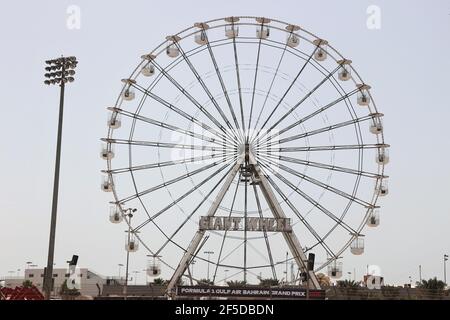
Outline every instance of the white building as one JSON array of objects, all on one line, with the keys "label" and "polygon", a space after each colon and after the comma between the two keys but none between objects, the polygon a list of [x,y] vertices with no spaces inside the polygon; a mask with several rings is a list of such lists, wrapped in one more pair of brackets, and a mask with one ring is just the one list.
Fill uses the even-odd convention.
[{"label": "white building", "polygon": [[[58,296],[61,288],[65,280],[68,280],[68,283],[78,289],[82,295],[95,297],[102,293],[103,286],[106,282],[106,279],[98,274],[86,268],[77,268],[73,276],[70,275],[69,269],[65,268],[53,268],[54,288],[53,295]],[[37,268],[25,269],[25,277],[8,277],[2,280],[4,286],[13,288],[17,286],[21,286],[25,280],[30,280],[39,290],[43,291],[44,270]]]}]

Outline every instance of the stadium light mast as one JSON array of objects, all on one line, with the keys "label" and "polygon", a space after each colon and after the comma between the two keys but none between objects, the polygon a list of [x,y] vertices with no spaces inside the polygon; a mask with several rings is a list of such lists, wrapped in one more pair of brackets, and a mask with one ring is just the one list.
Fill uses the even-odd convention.
[{"label": "stadium light mast", "polygon": [[60,96],[59,117],[57,137],[57,144],[55,168],[51,219],[47,268],[45,269],[44,280],[44,292],[46,300],[50,299],[53,283],[53,268],[56,226],[59,184],[60,161],[62,133],[63,115],[64,97],[65,87],[66,83],[74,81],[75,69],[78,63],[75,56],[68,57],[62,57],[55,59],[45,61],[46,65],[45,69],[46,73],[44,75],[47,79],[43,82],[47,85],[60,85]]}]

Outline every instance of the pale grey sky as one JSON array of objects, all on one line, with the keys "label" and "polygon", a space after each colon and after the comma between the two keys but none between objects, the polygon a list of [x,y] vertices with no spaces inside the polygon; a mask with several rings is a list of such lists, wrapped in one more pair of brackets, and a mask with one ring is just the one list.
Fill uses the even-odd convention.
[{"label": "pale grey sky", "polygon": [[[128,76],[136,65],[140,56],[156,47],[166,35],[178,32],[196,22],[234,15],[265,16],[300,25],[331,42],[342,53],[352,59],[356,69],[370,85],[378,107],[385,115],[385,140],[392,145],[387,173],[390,177],[390,195],[381,201],[382,223],[376,232],[370,232],[366,253],[359,257],[345,255],[344,272],[356,270],[358,276],[363,273],[367,264],[378,265],[387,282],[401,284],[418,278],[418,264],[422,265],[423,277],[443,276],[442,255],[450,252],[449,162],[448,121],[450,114],[447,94],[449,90],[450,54],[450,1],[362,0],[328,1],[180,1],[130,1],[124,2],[98,1],[18,1],[4,3],[0,12],[0,32],[2,40],[0,85],[3,91],[0,164],[2,168],[0,191],[2,198],[0,245],[0,277],[12,270],[23,269],[26,261],[32,261],[40,266],[46,265],[52,190],[57,118],[58,88],[43,85],[44,61],[62,54],[78,56],[79,64],[75,82],[68,87],[66,97],[59,209],[55,262],[62,267],[72,254],[80,255],[79,263],[106,275],[117,275],[117,263],[125,263],[123,227],[111,226],[108,219],[110,195],[100,192],[100,171],[105,165],[99,157],[99,138],[106,135],[106,107],[114,103],[121,87],[120,79]],[[367,7],[376,4],[381,10],[381,29],[369,30],[366,25]],[[66,26],[68,5],[77,5],[81,10],[81,29],[69,30]],[[131,270],[142,270],[145,266],[145,255],[143,250],[132,257]]]}]

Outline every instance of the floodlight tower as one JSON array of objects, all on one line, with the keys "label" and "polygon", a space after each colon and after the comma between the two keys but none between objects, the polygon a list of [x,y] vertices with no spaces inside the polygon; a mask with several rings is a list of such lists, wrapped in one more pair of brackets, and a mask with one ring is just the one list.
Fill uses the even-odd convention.
[{"label": "floodlight tower", "polygon": [[45,271],[44,286],[45,299],[50,299],[50,297],[53,285],[53,267],[56,225],[58,198],[61,145],[62,135],[63,113],[64,97],[64,92],[66,83],[74,81],[75,69],[78,63],[75,56],[71,56],[69,57],[62,57],[55,59],[45,61],[46,65],[45,70],[46,71],[45,76],[47,79],[43,82],[47,85],[60,85],[60,96],[59,117],[57,139],[57,144],[53,191],[53,195],[51,221],[49,240],[49,246],[47,266]]}]

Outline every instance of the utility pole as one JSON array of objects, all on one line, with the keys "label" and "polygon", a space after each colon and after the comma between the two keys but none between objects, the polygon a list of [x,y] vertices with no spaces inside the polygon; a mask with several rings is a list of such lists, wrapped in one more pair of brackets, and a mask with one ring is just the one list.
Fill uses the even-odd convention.
[{"label": "utility pole", "polygon": [[56,229],[57,211],[58,201],[59,181],[62,134],[64,98],[65,83],[74,81],[73,77],[77,63],[76,57],[72,56],[73,57],[63,57],[51,60],[45,62],[48,66],[45,67],[46,72],[45,77],[49,79],[43,82],[47,85],[56,84],[60,86],[60,98],[59,115],[57,139],[57,144],[53,191],[52,207],[48,254],[47,267],[45,270],[44,287],[45,299],[50,299],[53,283],[53,269],[54,253]]}]

